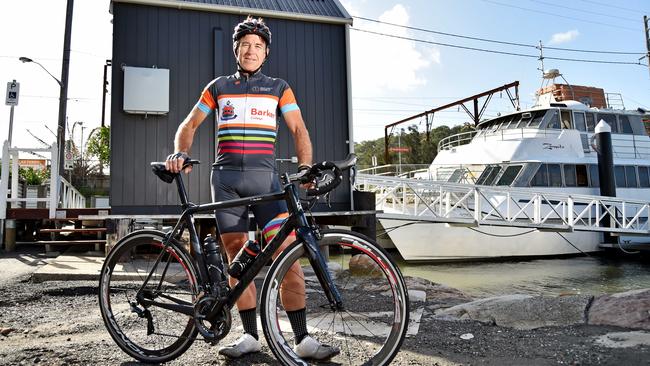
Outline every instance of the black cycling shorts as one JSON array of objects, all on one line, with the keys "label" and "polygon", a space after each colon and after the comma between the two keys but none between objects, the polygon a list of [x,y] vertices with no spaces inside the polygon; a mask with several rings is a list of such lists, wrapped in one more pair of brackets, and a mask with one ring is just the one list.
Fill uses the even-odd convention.
[{"label": "black cycling shorts", "polygon": [[[252,171],[220,170],[218,166],[214,166],[211,175],[212,201],[217,202],[247,197],[281,191],[281,187],[277,173],[272,171]],[[215,211],[216,222],[220,233],[243,232],[249,232],[249,206],[238,206]],[[288,211],[285,201],[273,201],[250,206],[257,224],[260,229],[277,216]]]}]

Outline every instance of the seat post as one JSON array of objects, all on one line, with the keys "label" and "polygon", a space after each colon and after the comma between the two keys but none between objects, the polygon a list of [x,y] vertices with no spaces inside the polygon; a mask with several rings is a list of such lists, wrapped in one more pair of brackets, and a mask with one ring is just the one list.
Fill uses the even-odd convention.
[{"label": "seat post", "polygon": [[187,208],[189,202],[186,190],[184,186],[183,180],[182,177],[181,172],[178,172],[175,178],[179,195],[183,209]]}]

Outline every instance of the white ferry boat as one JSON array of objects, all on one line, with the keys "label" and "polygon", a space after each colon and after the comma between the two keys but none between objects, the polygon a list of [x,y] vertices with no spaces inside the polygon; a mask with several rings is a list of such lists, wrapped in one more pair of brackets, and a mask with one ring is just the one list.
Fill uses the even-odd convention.
[{"label": "white ferry boat", "polygon": [[[606,98],[602,89],[558,84],[540,90],[536,105],[532,108],[507,114],[480,123],[474,131],[448,137],[439,143],[437,156],[431,164],[425,178],[453,183],[482,186],[512,187],[512,190],[548,193],[556,192],[580,195],[599,195],[598,157],[591,142],[595,127],[602,119],[611,127],[617,197],[647,200],[650,196],[650,140],[646,125],[650,120],[650,115],[643,109],[634,110],[616,109],[602,105],[595,107],[593,101]],[[570,255],[600,251],[604,233],[586,231],[558,232],[517,227],[491,226],[465,227],[436,222],[414,222],[407,218],[402,219],[395,215],[377,218],[391,240],[405,260],[441,261],[467,260],[511,257],[532,257]],[[559,89],[570,90],[573,95],[580,94],[580,101],[557,98]],[[650,241],[648,237],[619,237],[620,242]],[[390,215],[391,209],[387,205],[381,208]],[[597,95],[585,95],[594,91]]]}]

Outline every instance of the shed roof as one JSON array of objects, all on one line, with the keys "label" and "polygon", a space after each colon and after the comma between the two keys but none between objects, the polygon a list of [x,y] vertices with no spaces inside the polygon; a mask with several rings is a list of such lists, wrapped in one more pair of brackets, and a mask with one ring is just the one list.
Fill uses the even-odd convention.
[{"label": "shed roof", "polygon": [[112,3],[127,3],[183,9],[209,11],[248,15],[290,19],[343,24],[352,24],[352,18],[338,0],[112,0]]}]

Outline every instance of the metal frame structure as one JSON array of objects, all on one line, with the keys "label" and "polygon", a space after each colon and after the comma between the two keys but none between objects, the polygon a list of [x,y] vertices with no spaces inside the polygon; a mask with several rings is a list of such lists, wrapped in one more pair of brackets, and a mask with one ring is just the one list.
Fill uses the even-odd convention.
[{"label": "metal frame structure", "polygon": [[[455,106],[461,106],[472,119],[475,125],[479,124],[480,119],[493,95],[498,92],[505,91],[516,110],[520,111],[519,93],[518,89],[519,81],[514,82],[456,101],[421,113],[398,121],[385,126],[385,161],[390,162],[388,151],[389,143],[389,138],[393,128],[398,125],[412,120],[417,118],[426,117],[426,126],[427,140],[429,139],[429,135],[434,115],[437,112]],[[473,103],[474,114],[463,104],[470,101],[474,102]],[[487,97],[480,109],[479,108],[479,99],[483,97]],[[514,98],[509,90],[514,87]],[[389,134],[389,128],[391,131]]]}]

